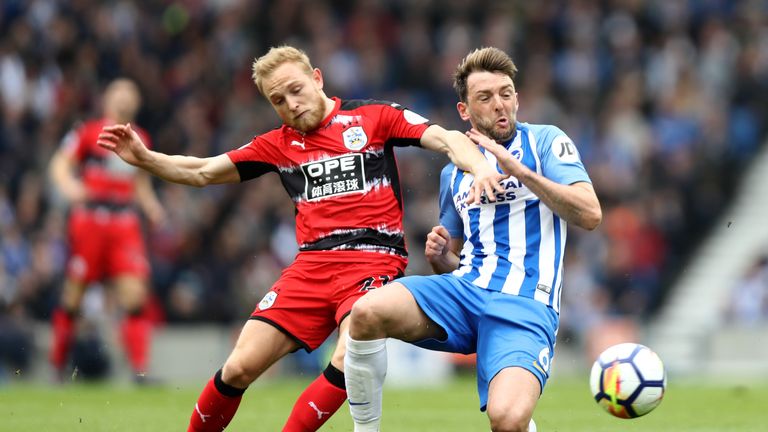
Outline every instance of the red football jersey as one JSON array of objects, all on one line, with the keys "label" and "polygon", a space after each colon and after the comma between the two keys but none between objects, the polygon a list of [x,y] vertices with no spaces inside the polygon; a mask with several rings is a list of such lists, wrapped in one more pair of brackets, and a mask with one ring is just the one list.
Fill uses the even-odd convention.
[{"label": "red football jersey", "polygon": [[[63,140],[62,144],[67,152],[78,162],[82,181],[87,191],[88,201],[103,204],[129,205],[134,201],[134,180],[137,169],[120,159],[116,154],[97,145],[97,139],[103,126],[110,124],[105,118],[86,122],[68,133]],[[139,134],[146,145],[151,148],[151,142],[146,132],[136,126],[132,126]]]},{"label": "red football jersey", "polygon": [[334,97],[335,108],[316,130],[305,134],[286,125],[256,137],[247,145],[227,153],[237,168],[242,182],[272,171],[278,173],[285,188],[296,205],[296,235],[300,251],[331,250],[373,251],[407,256],[402,222],[403,209],[399,178],[394,153],[394,146],[420,146],[420,138],[429,125],[428,120],[394,103],[366,100],[343,101]]}]

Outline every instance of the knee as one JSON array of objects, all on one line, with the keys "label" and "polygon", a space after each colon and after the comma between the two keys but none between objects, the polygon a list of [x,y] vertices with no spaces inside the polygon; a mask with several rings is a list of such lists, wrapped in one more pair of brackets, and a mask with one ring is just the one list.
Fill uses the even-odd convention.
[{"label": "knee", "polygon": [[520,410],[516,410],[512,407],[498,408],[500,407],[491,407],[489,404],[488,413],[492,432],[528,432],[528,428],[530,420],[530,415]]},{"label": "knee", "polygon": [[229,358],[222,368],[222,381],[229,385],[240,388],[246,388],[259,377],[262,372],[245,360],[240,358]]},{"label": "knee", "polygon": [[369,294],[356,302],[353,306],[350,315],[350,336],[354,339],[366,339],[384,337],[385,335],[379,334],[383,328],[384,318],[383,314],[379,309],[376,302],[366,297],[373,297]]}]

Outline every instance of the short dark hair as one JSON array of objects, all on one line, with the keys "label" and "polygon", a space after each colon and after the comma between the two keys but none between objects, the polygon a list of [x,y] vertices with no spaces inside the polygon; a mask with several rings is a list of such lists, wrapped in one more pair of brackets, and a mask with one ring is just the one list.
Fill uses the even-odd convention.
[{"label": "short dark hair", "polygon": [[483,71],[494,72],[499,72],[509,76],[513,81],[517,71],[517,67],[509,56],[503,51],[497,48],[490,47],[476,49],[468,54],[459,64],[454,74],[453,86],[461,102],[467,102],[467,80],[469,75],[473,72]]}]

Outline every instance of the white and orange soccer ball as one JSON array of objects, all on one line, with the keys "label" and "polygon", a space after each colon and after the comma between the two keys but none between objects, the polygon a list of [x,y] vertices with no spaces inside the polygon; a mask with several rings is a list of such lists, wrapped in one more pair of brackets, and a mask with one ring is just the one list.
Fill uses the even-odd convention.
[{"label": "white and orange soccer ball", "polygon": [[663,363],[658,355],[646,346],[633,343],[623,343],[610,347],[601,353],[594,363],[591,371],[590,380],[591,391],[596,402],[609,413],[617,417],[626,419],[639,417],[648,413],[658,406],[662,400],[666,387],[666,375]]}]

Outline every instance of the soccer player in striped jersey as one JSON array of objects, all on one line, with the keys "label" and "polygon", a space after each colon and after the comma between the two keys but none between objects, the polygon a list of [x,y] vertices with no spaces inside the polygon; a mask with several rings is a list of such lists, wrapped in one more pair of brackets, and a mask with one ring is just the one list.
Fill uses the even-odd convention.
[{"label": "soccer player in striped jersey", "polygon": [[407,259],[402,223],[403,209],[394,150],[396,146],[417,146],[447,154],[450,159],[477,176],[474,197],[500,192],[502,175],[489,166],[476,146],[460,131],[448,131],[398,104],[367,100],[342,100],[325,95],[321,70],[312,67],[306,54],[294,47],[275,47],[253,63],[253,78],[260,92],[267,98],[283,122],[281,127],[257,136],[244,146],[207,159],[149,151],[128,124],[105,127],[98,143],[130,162],[168,181],[195,186],[246,181],[270,172],[276,173],[295,204],[299,254],[253,311],[227,361],[205,386],[191,414],[188,432],[223,431],[235,414],[246,388],[280,358],[299,349],[315,350],[338,328],[338,345],[326,370],[300,395],[282,431],[287,432],[316,431],[346,400],[343,362],[349,310],[356,299],[403,274]]},{"label": "soccer player in striped jersey", "polygon": [[385,337],[397,338],[429,349],[461,353],[477,353],[477,382],[481,410],[487,410],[492,431],[534,431],[533,411],[548,378],[558,327],[563,274],[563,261],[568,223],[590,230],[597,228],[602,218],[599,202],[572,140],[556,126],[517,122],[518,100],[513,80],[517,69],[509,55],[495,48],[484,48],[471,52],[459,65],[454,76],[454,87],[459,96],[458,113],[473,128],[466,134],[483,148],[487,163],[508,176],[502,183],[504,190],[490,197],[484,194],[478,202],[468,202],[473,176],[449,163],[442,172],[440,191],[440,223],[427,236],[425,253],[436,275],[404,277],[362,298],[353,306],[345,365],[349,403],[357,432],[380,430],[382,384],[386,369]]}]

